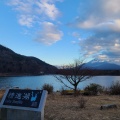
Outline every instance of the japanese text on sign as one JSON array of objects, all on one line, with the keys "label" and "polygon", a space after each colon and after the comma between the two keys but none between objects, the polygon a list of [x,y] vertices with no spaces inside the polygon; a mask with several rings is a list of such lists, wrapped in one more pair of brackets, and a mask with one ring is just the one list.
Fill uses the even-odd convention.
[{"label": "japanese text on sign", "polygon": [[42,90],[22,90],[16,89],[18,90],[14,89],[10,89],[8,92],[8,93],[4,102],[3,105],[5,105],[18,106],[25,107],[38,108],[39,106],[40,101],[42,93]]}]

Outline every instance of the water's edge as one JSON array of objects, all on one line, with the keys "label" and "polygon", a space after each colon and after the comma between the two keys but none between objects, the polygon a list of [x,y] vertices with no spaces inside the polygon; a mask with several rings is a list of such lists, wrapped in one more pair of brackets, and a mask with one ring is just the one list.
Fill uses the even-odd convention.
[{"label": "water's edge", "polygon": [[[47,83],[53,85],[55,91],[58,90],[60,90],[63,86],[64,88],[63,84],[62,84],[52,75],[41,75],[39,76],[13,76],[7,77],[9,76],[0,77],[0,88],[14,87],[16,86],[20,88],[24,88],[37,89],[41,89],[42,86]],[[96,83],[106,87],[109,87],[113,82],[120,81],[120,76],[97,76],[90,78],[90,79],[80,83],[78,87],[80,88],[78,89],[83,89],[85,86],[90,84],[91,83]],[[65,81],[68,85],[70,83],[68,83]]]}]

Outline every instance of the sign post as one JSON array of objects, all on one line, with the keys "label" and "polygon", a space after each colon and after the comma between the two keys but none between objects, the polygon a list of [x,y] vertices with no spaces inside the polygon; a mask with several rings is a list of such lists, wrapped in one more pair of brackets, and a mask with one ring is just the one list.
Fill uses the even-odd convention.
[{"label": "sign post", "polygon": [[44,108],[47,95],[47,91],[43,90],[29,90],[13,89],[8,89],[7,91],[6,89],[5,95],[4,95],[2,100],[1,103],[0,108],[1,106],[1,114],[2,120],[44,120]]}]

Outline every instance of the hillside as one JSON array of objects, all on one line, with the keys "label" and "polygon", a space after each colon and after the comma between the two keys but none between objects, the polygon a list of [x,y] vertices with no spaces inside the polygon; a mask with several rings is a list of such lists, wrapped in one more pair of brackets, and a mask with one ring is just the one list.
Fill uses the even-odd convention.
[{"label": "hillside", "polygon": [[40,74],[44,73],[45,74],[54,73],[57,69],[57,68],[53,66],[48,64],[37,58],[33,57],[29,57],[18,54],[13,51],[12,50],[1,45],[0,46],[0,74],[6,74],[4,73],[13,75],[20,74],[28,74],[32,75],[36,74]]}]

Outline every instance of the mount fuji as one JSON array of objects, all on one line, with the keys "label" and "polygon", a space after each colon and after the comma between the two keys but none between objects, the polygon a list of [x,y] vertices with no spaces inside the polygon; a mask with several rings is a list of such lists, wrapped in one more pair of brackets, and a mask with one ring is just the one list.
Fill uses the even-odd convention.
[{"label": "mount fuji", "polygon": [[84,67],[87,68],[99,70],[120,70],[120,65],[114,64],[116,63],[102,62],[91,61],[87,63],[86,63]]}]

